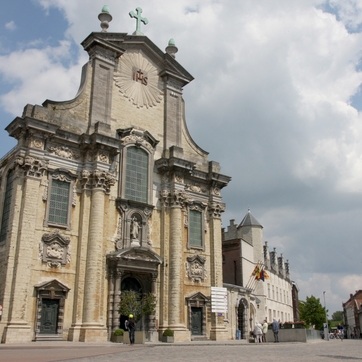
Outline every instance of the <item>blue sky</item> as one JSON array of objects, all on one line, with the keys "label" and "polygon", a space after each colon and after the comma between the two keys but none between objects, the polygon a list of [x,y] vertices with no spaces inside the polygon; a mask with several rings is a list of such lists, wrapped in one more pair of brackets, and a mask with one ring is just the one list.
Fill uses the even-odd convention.
[{"label": "blue sky", "polygon": [[248,0],[241,1],[189,0],[110,1],[88,0],[76,1],[56,0],[0,1],[3,16],[0,28],[0,156],[5,154],[16,144],[3,129],[17,116],[21,116],[25,104],[41,104],[46,98],[60,101],[73,98],[77,92],[82,66],[88,59],[80,44],[91,31],[100,31],[98,15],[104,5],[108,5],[113,18],[108,31],[133,33],[136,24],[127,14],[139,6],[150,23],[141,30],[163,51],[172,37],[179,50],[175,57],[196,79],[183,90],[186,103],[186,120],[192,137],[204,149],[210,152],[210,159],[220,162],[223,173],[232,177],[230,185],[222,191],[227,208],[223,216],[223,226],[227,227],[230,219],[240,222],[250,207],[252,213],[264,227],[264,237],[268,244],[289,259],[292,277],[299,285],[301,298],[312,295],[321,298],[326,290],[327,307],[333,312],[342,308],[342,303],[356,290],[362,288],[361,228],[362,210],[362,72],[362,3],[358,0]]}]

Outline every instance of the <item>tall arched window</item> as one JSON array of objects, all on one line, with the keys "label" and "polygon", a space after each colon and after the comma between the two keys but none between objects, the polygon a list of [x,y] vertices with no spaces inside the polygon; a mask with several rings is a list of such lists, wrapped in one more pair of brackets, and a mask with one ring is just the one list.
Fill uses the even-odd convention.
[{"label": "tall arched window", "polygon": [[125,194],[125,198],[131,200],[140,202],[147,203],[148,197],[148,155],[145,151],[140,148],[136,147],[130,147],[127,149],[126,164],[126,171]]}]

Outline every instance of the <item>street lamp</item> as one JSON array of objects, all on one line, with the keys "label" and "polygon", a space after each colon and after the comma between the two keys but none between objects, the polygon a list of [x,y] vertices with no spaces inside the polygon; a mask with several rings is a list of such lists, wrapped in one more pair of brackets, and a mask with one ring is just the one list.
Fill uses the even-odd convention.
[{"label": "street lamp", "polygon": [[323,291],[324,301],[324,306],[325,312],[326,322],[325,326],[324,331],[325,340],[329,341],[329,330],[328,326],[327,311],[326,307],[325,294],[327,292]]}]

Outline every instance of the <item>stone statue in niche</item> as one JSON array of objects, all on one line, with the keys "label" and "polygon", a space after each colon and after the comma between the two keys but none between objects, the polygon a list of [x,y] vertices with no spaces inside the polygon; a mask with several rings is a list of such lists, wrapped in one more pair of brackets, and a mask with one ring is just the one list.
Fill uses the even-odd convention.
[{"label": "stone statue in niche", "polygon": [[139,231],[139,224],[136,218],[134,217],[132,218],[131,227],[131,238],[134,239],[138,239]]},{"label": "stone statue in niche", "polygon": [[139,234],[140,232],[140,224],[136,217],[132,217],[131,221],[130,230],[131,247],[136,247],[140,246]]}]

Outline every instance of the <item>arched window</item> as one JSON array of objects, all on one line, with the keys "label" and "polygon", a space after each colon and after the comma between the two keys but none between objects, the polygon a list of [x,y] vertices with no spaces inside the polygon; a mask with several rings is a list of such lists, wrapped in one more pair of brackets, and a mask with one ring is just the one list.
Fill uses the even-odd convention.
[{"label": "arched window", "polygon": [[148,198],[148,155],[145,151],[138,147],[130,147],[127,149],[126,164],[126,169],[125,192],[125,198],[134,201],[142,202],[147,204]]}]

